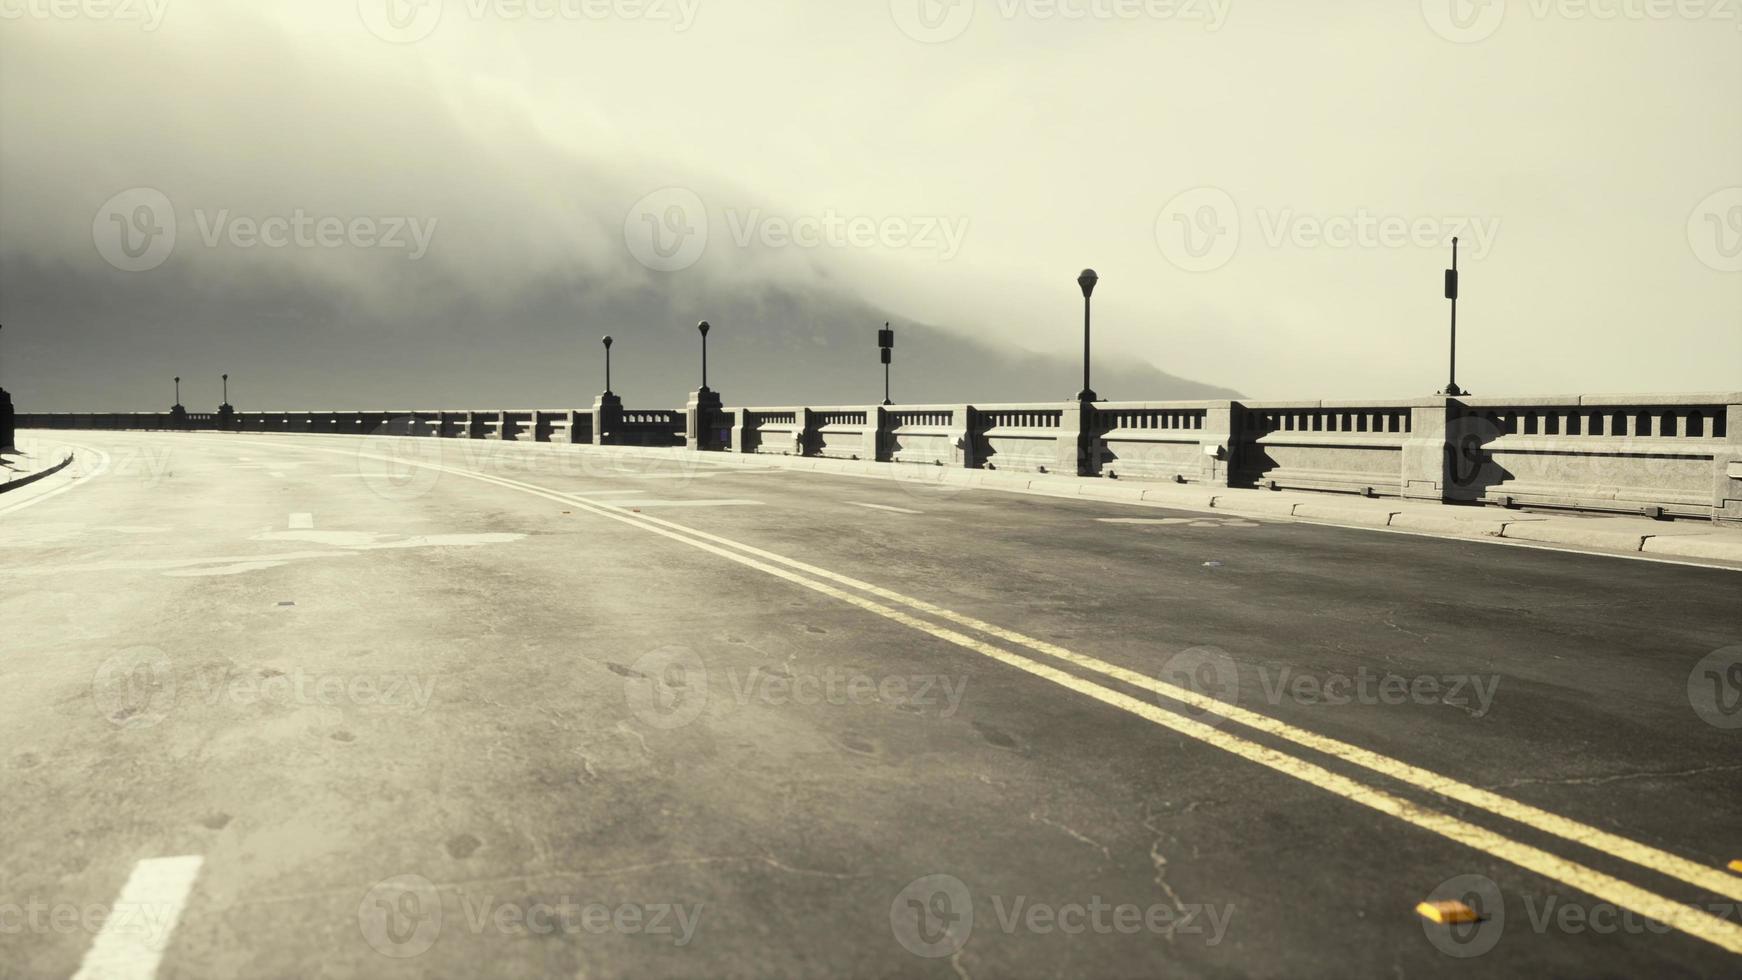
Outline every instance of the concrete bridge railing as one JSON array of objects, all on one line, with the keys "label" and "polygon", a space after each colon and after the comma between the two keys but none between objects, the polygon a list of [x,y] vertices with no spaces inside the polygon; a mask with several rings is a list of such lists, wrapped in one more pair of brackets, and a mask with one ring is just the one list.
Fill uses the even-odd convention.
[{"label": "concrete bridge railing", "polygon": [[699,402],[678,410],[625,410],[615,396],[602,396],[591,409],[541,409],[167,413],[16,413],[18,427],[370,434],[695,449],[1227,486],[1314,490],[1443,502],[1541,506],[1742,521],[1742,392],[1680,395],[1590,395],[1537,398],[1432,398],[1379,401],[1221,401],[725,407]]}]

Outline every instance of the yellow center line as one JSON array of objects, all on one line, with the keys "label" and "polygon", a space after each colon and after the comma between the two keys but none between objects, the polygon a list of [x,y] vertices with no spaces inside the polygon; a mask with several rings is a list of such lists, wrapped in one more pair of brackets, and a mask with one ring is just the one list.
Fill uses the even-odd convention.
[{"label": "yellow center line", "polygon": [[[1131,696],[817,580],[825,578],[1194,706],[1209,709],[1247,726],[1581,844],[1596,847],[1641,866],[1730,897],[1742,895],[1738,880],[1677,856],[1358,747],[1304,730],[1219,700],[863,582],[737,542],[652,517],[634,514],[573,494],[459,468],[371,454],[355,454],[440,471],[580,507],[597,516],[629,524],[826,595],[1054,683],[1213,746],[1645,916],[1737,954],[1742,954],[1742,926],[1447,814],[1421,806],[1296,757],[1183,716]],[[351,455],[348,451],[308,448],[312,451]]]}]

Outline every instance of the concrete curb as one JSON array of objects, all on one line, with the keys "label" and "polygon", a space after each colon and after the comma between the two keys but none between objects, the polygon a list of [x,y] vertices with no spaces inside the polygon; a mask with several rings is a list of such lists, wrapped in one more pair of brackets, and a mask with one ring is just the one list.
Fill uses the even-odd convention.
[{"label": "concrete curb", "polygon": [[60,471],[70,465],[74,460],[74,454],[69,453],[62,461],[47,468],[15,479],[10,479],[0,485],[0,494],[24,487]]}]

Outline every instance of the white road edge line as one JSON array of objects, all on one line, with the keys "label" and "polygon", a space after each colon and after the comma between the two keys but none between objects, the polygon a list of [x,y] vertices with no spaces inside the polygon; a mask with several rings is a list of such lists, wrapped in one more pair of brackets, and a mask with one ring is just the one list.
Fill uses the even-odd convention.
[{"label": "white road edge line", "polygon": [[922,511],[887,505],[873,503],[854,501],[847,501],[847,503],[857,506],[873,509],[898,513],[914,515],[924,515]]},{"label": "white road edge line", "polygon": [[153,980],[163,956],[205,859],[196,855],[141,860],[137,863],[72,980]]}]

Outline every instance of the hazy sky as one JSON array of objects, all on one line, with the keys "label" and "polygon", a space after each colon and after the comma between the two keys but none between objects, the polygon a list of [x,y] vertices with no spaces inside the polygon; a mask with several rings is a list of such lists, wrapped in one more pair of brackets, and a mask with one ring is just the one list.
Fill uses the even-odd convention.
[{"label": "hazy sky", "polygon": [[[1444,382],[1446,307],[1439,290],[1452,234],[1462,237],[1461,382],[1481,395],[1742,388],[1742,25],[1735,3],[1628,0],[1202,0],[330,0],[0,0],[0,314],[7,352],[63,359],[127,326],[89,296],[246,286],[266,322],[298,302],[260,283],[314,283],[375,330],[403,329],[416,344],[415,302],[450,301],[510,315],[520,289],[557,276],[696,296],[763,283],[836,289],[903,318],[1041,352],[1072,352],[1080,342],[1079,268],[1095,266],[1097,350],[1263,398],[1377,398],[1430,393]],[[18,320],[19,277],[47,272],[66,295]],[[19,393],[21,366],[7,358],[7,386]]]}]

